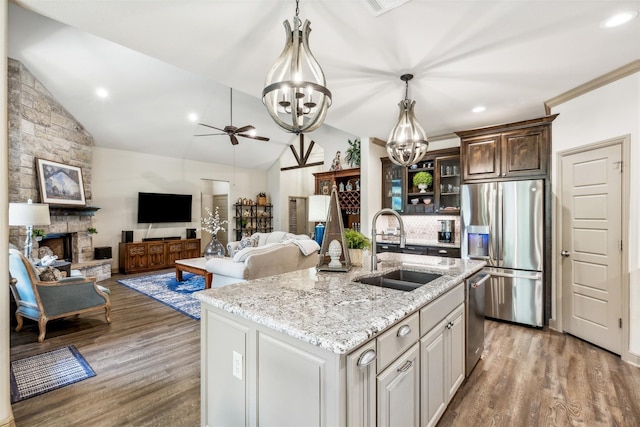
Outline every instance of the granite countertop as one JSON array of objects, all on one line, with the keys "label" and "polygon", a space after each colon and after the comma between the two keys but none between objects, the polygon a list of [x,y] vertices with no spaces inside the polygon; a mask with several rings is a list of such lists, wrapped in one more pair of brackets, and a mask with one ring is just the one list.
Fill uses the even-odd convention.
[{"label": "granite countertop", "polygon": [[[348,353],[396,322],[410,314],[461,282],[467,277],[483,268],[485,263],[481,261],[395,253],[383,253],[378,255],[379,263],[377,273],[361,267],[352,267],[348,273],[319,272],[312,268],[201,291],[194,294],[200,301],[338,354]],[[400,268],[438,273],[443,276],[411,292],[406,292],[358,283],[353,281],[362,277],[380,275]]]}]

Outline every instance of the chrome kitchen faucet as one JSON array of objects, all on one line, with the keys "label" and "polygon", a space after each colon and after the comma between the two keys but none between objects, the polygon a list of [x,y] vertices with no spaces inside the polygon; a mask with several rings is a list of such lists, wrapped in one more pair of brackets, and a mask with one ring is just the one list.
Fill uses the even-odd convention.
[{"label": "chrome kitchen faucet", "polygon": [[390,214],[396,216],[398,220],[400,228],[400,248],[405,248],[405,236],[403,220],[398,212],[392,209],[384,208],[379,211],[373,216],[372,225],[372,236],[371,241],[372,245],[371,266],[371,271],[377,271],[377,245],[376,240],[378,234],[376,230],[376,222],[379,216],[385,214]]}]

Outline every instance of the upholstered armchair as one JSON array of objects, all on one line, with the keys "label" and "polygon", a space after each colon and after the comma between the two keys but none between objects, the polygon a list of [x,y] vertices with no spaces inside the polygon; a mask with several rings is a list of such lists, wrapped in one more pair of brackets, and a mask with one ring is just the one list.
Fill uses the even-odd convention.
[{"label": "upholstered armchair", "polygon": [[51,282],[39,280],[34,267],[20,252],[14,249],[9,249],[9,259],[10,287],[17,305],[16,315],[17,325],[16,329],[17,333],[22,329],[24,317],[37,321],[39,326],[39,343],[44,340],[46,332],[46,325],[49,320],[75,315],[98,310],[104,310],[107,323],[110,323],[110,310],[111,306],[108,289],[96,284],[96,277],[74,276]]}]

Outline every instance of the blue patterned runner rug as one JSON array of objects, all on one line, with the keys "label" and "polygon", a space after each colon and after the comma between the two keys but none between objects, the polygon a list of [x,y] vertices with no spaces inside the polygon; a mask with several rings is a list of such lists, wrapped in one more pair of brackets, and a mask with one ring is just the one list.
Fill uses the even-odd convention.
[{"label": "blue patterned runner rug", "polygon": [[11,403],[13,403],[75,383],[96,375],[95,373],[76,348],[74,345],[16,360],[11,362],[10,378],[11,382]]},{"label": "blue patterned runner rug", "polygon": [[127,279],[116,280],[117,282],[152,298],[167,305],[180,312],[196,320],[200,320],[200,301],[193,297],[193,292],[204,290],[204,277],[188,273],[183,273],[183,282],[178,282],[175,278],[175,272]]}]

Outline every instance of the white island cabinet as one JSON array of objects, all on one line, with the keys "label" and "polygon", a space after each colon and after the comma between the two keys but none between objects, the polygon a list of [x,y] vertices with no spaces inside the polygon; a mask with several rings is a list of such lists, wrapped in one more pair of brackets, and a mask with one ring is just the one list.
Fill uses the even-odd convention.
[{"label": "white island cabinet", "polygon": [[[464,378],[464,278],[483,268],[483,263],[457,260],[441,266],[433,257],[390,253],[377,273],[355,270],[345,274],[320,273],[310,269],[201,292],[197,297],[202,301],[202,373],[202,426],[415,426],[435,424]],[[442,277],[412,292],[406,292],[375,287],[355,282],[358,277],[409,267],[403,264],[408,258],[412,267],[442,273]]]},{"label": "white island cabinet", "polygon": [[202,306],[202,340],[208,344],[202,346],[202,382],[201,387],[202,413],[201,426],[331,426],[344,425],[340,420],[340,408],[336,398],[339,394],[340,356],[277,332],[271,331],[243,319],[234,319],[227,313],[215,308]]}]

